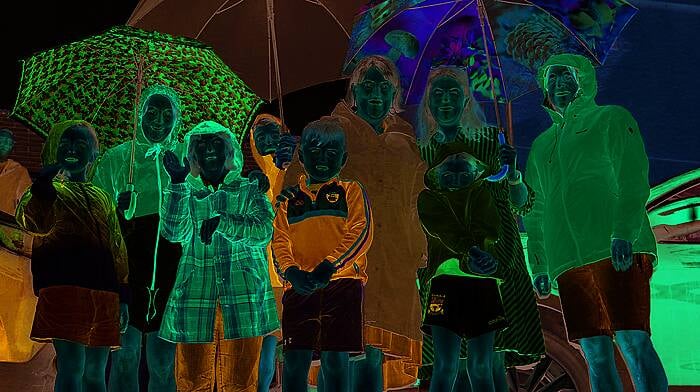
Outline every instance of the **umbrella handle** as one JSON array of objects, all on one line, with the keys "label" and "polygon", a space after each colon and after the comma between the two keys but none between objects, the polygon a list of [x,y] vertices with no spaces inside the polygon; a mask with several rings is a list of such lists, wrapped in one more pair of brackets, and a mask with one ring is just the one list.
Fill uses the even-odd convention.
[{"label": "umbrella handle", "polygon": [[[504,179],[506,176],[509,170],[509,164],[508,166],[507,164],[502,166],[499,172],[490,176],[486,178],[487,181],[494,182],[498,182]],[[503,132],[499,132],[498,135],[499,144],[502,145],[506,143],[506,141],[505,136]]]},{"label": "umbrella handle", "polygon": [[128,210],[124,211],[124,216],[126,220],[131,220],[134,216],[137,203],[138,193],[136,192],[133,184],[127,184],[126,191],[130,192],[130,198]]}]

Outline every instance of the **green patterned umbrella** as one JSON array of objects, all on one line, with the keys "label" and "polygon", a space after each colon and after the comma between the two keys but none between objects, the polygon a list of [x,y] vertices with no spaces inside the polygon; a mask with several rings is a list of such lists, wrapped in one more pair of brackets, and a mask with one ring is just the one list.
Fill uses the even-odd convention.
[{"label": "green patterned umbrella", "polygon": [[171,87],[179,94],[182,114],[182,128],[186,132],[203,120],[213,120],[229,128],[240,140],[262,100],[225,64],[211,48],[197,41],[156,32],[150,32],[126,26],[116,26],[101,34],[36,54],[23,62],[22,78],[14,108],[11,116],[25,122],[45,137],[53,123],[71,119],[83,119],[93,124],[98,132],[102,151],[133,138],[135,125],[135,107],[141,91],[155,83]]}]

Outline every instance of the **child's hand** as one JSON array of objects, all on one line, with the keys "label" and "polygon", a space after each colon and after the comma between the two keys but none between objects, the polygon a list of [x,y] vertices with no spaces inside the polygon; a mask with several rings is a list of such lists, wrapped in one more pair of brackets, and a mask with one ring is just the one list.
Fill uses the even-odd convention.
[{"label": "child's hand", "polygon": [[125,303],[121,303],[120,306],[120,333],[123,334],[125,333],[128,327],[129,321],[128,305]]},{"label": "child's hand", "polygon": [[166,151],[163,160],[164,166],[169,175],[171,179],[171,183],[176,184],[183,183],[190,171],[190,165],[188,159],[184,157],[184,165],[181,165],[176,155],[171,151]]},{"label": "child's hand", "polygon": [[46,182],[50,183],[58,173],[63,167],[62,164],[58,163],[42,167],[35,179],[34,183],[41,182]]},{"label": "child's hand", "polygon": [[281,135],[275,155],[275,166],[280,169],[283,170],[287,169],[291,164],[293,157],[295,151],[297,146],[297,137],[287,133]]},{"label": "child's hand", "polygon": [[262,171],[258,170],[253,170],[248,173],[248,180],[257,180],[258,188],[259,193],[266,193],[270,188],[270,183],[267,177]]},{"label": "child's hand", "polygon": [[537,294],[539,298],[544,299],[550,296],[551,290],[551,284],[548,275],[544,274],[544,275],[536,275],[533,281],[533,285]]},{"label": "child's hand", "polygon": [[311,294],[316,288],[316,284],[312,281],[310,273],[305,271],[300,270],[298,267],[289,267],[285,272],[285,279],[291,283],[293,288],[298,294],[306,296]]},{"label": "child's hand", "polygon": [[296,196],[296,192],[295,187],[287,187],[282,190],[279,195],[276,196],[276,206],[279,206],[279,204],[287,201],[295,197]]},{"label": "child's hand", "polygon": [[200,232],[200,237],[202,242],[207,245],[211,244],[212,240],[213,234],[217,229],[220,222],[220,216],[216,216],[216,217],[208,219],[202,222],[202,226]]},{"label": "child's hand", "polygon": [[325,260],[318,265],[311,273],[311,277],[312,281],[316,284],[316,288],[325,288],[329,283],[332,276],[335,272],[335,268],[331,262],[327,260]]},{"label": "child's hand", "polygon": [[54,178],[63,167],[61,164],[53,164],[42,168],[34,180],[31,190],[33,195],[40,199],[47,200],[54,200],[56,197],[56,191],[52,182]]},{"label": "child's hand", "polygon": [[497,271],[498,262],[490,253],[483,251],[477,247],[475,246],[470,248],[468,258],[468,267],[471,272],[482,275],[490,275]]}]

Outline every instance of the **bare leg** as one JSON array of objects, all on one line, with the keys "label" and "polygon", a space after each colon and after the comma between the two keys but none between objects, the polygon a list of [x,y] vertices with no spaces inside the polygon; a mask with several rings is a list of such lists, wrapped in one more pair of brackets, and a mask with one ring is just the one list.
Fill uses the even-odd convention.
[{"label": "bare leg", "polygon": [[109,354],[110,347],[85,347],[85,368],[83,376],[83,392],[106,392],[106,371],[107,361]]},{"label": "bare leg", "polygon": [[158,332],[151,332],[146,334],[146,350],[149,379],[148,392],[176,392],[176,385],[174,371],[176,344],[169,342],[158,337]]},{"label": "bare leg", "polygon": [[492,364],[493,358],[493,352],[495,332],[489,332],[479,336],[468,340],[468,350],[467,367],[471,386],[473,391],[486,392],[495,392]]},{"label": "bare leg", "polygon": [[431,326],[434,345],[435,355],[432,377],[430,385],[430,392],[452,392],[456,380],[459,362],[459,356],[461,337],[453,332],[445,328],[437,326]]},{"label": "bare leg", "polygon": [[56,362],[57,372],[55,382],[55,392],[73,392],[82,390],[83,378],[86,357],[85,346],[81,344],[54,338],[53,343],[56,354]]},{"label": "bare leg", "polygon": [[494,352],[492,366],[495,392],[508,392],[508,384],[506,375],[505,362],[505,352],[501,351],[499,352]]},{"label": "bare leg", "polygon": [[615,363],[613,341],[609,336],[598,336],[594,337],[581,339],[580,343],[584,353],[588,366],[590,383],[592,392],[623,392],[622,384],[616,369]]},{"label": "bare leg", "polygon": [[111,353],[111,360],[110,374],[108,388],[109,392],[120,392],[137,391],[139,387],[139,379],[138,374],[141,355],[142,335],[141,331],[130,325],[125,333],[121,335],[121,348]]},{"label": "bare leg", "polygon": [[645,392],[668,391],[668,380],[662,364],[647,332],[638,330],[625,330],[623,331],[616,331],[616,336],[615,340],[619,347],[622,353],[633,380],[636,392]]},{"label": "bare leg", "polygon": [[267,335],[263,340],[258,372],[259,373],[258,380],[258,392],[268,392],[274,375],[275,367],[275,357],[277,346],[277,337],[273,335]]},{"label": "bare leg", "polygon": [[308,376],[312,358],[312,350],[289,350],[284,353],[283,386],[283,392],[308,392]]},{"label": "bare leg", "polygon": [[321,352],[321,367],[323,370],[324,381],[326,390],[337,392],[349,392],[349,354],[346,352]]}]

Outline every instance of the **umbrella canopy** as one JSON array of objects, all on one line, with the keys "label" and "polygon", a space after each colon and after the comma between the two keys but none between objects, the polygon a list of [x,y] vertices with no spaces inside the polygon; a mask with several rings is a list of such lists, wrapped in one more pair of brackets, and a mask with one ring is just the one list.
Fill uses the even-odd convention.
[{"label": "umbrella canopy", "polygon": [[344,70],[348,74],[360,60],[368,55],[383,54],[393,59],[401,72],[406,104],[416,104],[422,96],[430,69],[440,65],[456,65],[468,68],[472,90],[479,101],[509,102],[537,88],[534,76],[538,67],[551,55],[565,52],[585,55],[600,65],[618,36],[636,12],[635,8],[623,0],[403,0],[404,6],[398,10],[387,10],[392,2],[383,2],[359,15],[354,28]]},{"label": "umbrella canopy", "polygon": [[125,26],[116,26],[101,34],[36,54],[23,62],[22,78],[12,116],[27,123],[45,137],[53,124],[68,119],[84,119],[95,126],[103,150],[133,138],[138,100],[141,90],[152,85],[159,84],[173,88],[180,97],[181,129],[189,130],[201,121],[214,120],[233,130],[239,138],[244,134],[262,100],[223,62],[211,48],[197,41]]},{"label": "umbrella canopy", "polygon": [[[133,26],[195,38],[212,46],[241,78],[259,95],[270,101],[277,99],[287,93],[324,82],[340,78],[354,16],[366,0],[247,0],[225,1],[200,0],[195,2],[168,0],[142,0],[127,23]],[[281,118],[284,113],[280,104]]]}]

